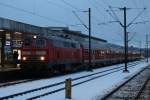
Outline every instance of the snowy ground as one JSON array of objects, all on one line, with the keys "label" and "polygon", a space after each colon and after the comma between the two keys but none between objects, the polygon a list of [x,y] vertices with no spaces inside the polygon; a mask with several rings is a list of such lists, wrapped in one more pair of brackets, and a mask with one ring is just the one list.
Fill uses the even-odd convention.
[{"label": "snowy ground", "polygon": [[[95,80],[91,81],[76,87],[73,87],[72,92],[72,100],[98,100],[106,93],[114,88],[118,85],[120,84],[136,73],[140,70],[147,65],[148,65],[148,63],[144,63],[146,62],[142,63],[134,67],[135,68],[130,68],[129,71],[131,72],[127,73],[123,73],[122,71],[108,75],[104,77],[99,78]],[[40,100],[46,100],[50,99],[55,100],[65,100],[64,95],[64,91],[60,92],[56,94],[47,96],[44,97],[39,99]]]},{"label": "snowy ground", "polygon": [[[76,86],[72,88],[72,100],[95,100],[99,99],[106,93],[111,90],[115,87],[120,84],[124,81],[130,77],[138,71],[147,65],[149,64],[145,62],[141,62],[141,63],[137,65],[133,68],[129,68],[130,73],[123,73],[123,71],[121,71],[108,75],[104,77],[101,77],[83,84]],[[62,77],[57,77],[49,79],[45,79],[37,81],[33,81],[33,82],[18,84],[20,85],[11,86],[0,88],[0,97],[7,96],[7,95],[16,93],[22,91],[24,91],[36,88],[47,85],[57,82],[63,81],[68,78],[73,78],[81,76],[88,74],[94,73],[96,72],[105,70],[110,69],[110,67],[106,67],[104,68],[99,69],[92,71],[94,72],[82,72],[69,75],[61,76]],[[65,100],[65,91],[61,91],[57,93],[55,93],[38,99],[41,100]],[[56,87],[50,89],[46,89],[33,94],[25,95],[22,96],[17,98],[14,98],[14,100],[21,100],[26,99],[29,97],[36,96],[34,95],[40,94],[45,92],[50,91],[55,88],[56,89],[60,87],[54,88]],[[122,66],[120,65],[122,64],[118,65],[111,66],[111,68],[118,66]],[[90,79],[92,77],[91,75]],[[59,86],[62,87],[62,85]],[[80,81],[82,81],[81,79]]]}]

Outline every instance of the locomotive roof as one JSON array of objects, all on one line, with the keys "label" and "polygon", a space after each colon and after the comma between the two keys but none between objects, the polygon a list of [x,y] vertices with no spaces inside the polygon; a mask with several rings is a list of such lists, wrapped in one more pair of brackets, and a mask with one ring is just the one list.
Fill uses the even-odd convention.
[{"label": "locomotive roof", "polygon": [[[104,49],[110,49],[114,51],[123,52],[124,52],[124,48],[125,47],[114,44],[105,42],[97,42],[91,41],[91,48],[94,49],[101,49],[99,48]],[[72,43],[80,44],[84,46],[84,47],[88,49],[89,47],[89,42],[87,41],[76,41],[72,39],[68,39],[63,37],[53,36],[49,36],[45,37],[47,36],[42,36],[43,38],[48,39],[55,41],[65,42]],[[138,48],[130,47],[128,48],[128,52],[139,52],[139,49]]]},{"label": "locomotive roof", "polygon": [[[79,42],[71,39],[69,39],[65,38],[56,36],[46,36],[36,35],[38,39],[39,38],[43,38],[49,40],[47,39],[54,40],[64,41],[67,42],[77,43]],[[25,37],[33,37],[35,35],[28,35]]]}]

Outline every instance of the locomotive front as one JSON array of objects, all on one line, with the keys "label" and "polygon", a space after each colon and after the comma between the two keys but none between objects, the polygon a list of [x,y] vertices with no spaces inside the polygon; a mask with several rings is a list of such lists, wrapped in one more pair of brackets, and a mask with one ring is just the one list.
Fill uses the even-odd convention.
[{"label": "locomotive front", "polygon": [[49,57],[49,46],[47,46],[48,44],[47,39],[40,37],[39,37],[35,35],[36,36],[29,36],[24,39],[21,51],[22,51],[21,56],[21,68],[24,69],[33,70],[46,68],[48,63]]}]

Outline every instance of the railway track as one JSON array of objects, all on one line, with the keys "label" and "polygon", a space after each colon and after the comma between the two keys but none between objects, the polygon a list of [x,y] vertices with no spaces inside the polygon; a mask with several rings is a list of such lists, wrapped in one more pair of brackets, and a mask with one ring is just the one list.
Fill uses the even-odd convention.
[{"label": "railway track", "polygon": [[[42,97],[48,95],[61,91],[65,89],[64,85],[65,81],[60,81],[62,82],[59,82],[52,84],[44,86],[38,88],[32,89],[26,91],[20,92],[5,96],[1,97],[0,96],[0,100],[14,98],[14,99],[17,98],[23,97],[29,100],[30,100]],[[79,85],[93,80],[107,75],[120,71],[124,69],[124,66],[120,66],[118,67],[112,68],[107,70],[94,73],[86,75],[79,77],[73,78],[72,81],[73,82],[72,87],[77,86]],[[136,63],[132,63],[127,67],[131,68],[140,63],[138,62],[134,62]],[[31,95],[32,93],[32,97]]]},{"label": "railway track", "polygon": [[150,77],[145,83],[143,86],[143,89],[142,87],[136,99],[139,100],[149,100],[150,96]]},{"label": "railway track", "polygon": [[100,99],[101,100],[149,100],[150,94],[149,95],[150,91],[150,66],[148,66],[142,70],[126,81],[115,89]]},{"label": "railway track", "polygon": [[12,82],[0,83],[0,88],[10,86],[19,84],[24,83],[35,81],[35,79],[27,79],[23,80],[13,81]]},{"label": "railway track", "polygon": [[[16,85],[23,84],[21,83],[26,83],[38,80],[43,79],[47,79],[51,77],[54,77],[52,76],[48,76],[44,77],[38,78],[33,78],[29,79],[26,77],[25,79],[21,79],[13,81],[8,82],[10,81],[6,82],[4,82],[0,83],[0,88],[3,87],[11,86]],[[22,74],[24,73],[20,73],[18,74]],[[30,77],[32,76],[27,76]]]},{"label": "railway track", "polygon": [[[10,81],[6,82],[0,83],[0,88],[3,87],[11,86],[20,84],[25,83],[32,82],[33,81],[40,80],[40,78],[33,79],[35,78],[31,79],[33,78],[29,79],[25,78],[27,79],[21,79],[23,80],[19,79],[21,80],[12,81],[8,82]],[[41,78],[43,79],[47,79],[51,77],[49,76],[47,77]],[[116,68],[119,68],[124,67],[122,66],[118,67]],[[139,62],[137,61],[138,62],[133,62],[135,63]],[[132,63],[131,62],[131,64],[132,64]],[[106,71],[107,71],[107,70],[106,69]]]}]

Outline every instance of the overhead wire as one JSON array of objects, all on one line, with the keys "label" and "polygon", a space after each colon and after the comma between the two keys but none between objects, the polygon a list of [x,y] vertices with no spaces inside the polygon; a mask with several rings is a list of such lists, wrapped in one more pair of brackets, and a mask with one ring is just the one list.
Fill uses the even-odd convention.
[{"label": "overhead wire", "polygon": [[[146,25],[148,24],[143,24],[146,26],[144,28],[148,31],[150,31],[150,28]],[[142,1],[143,7],[146,7],[144,1]],[[150,20],[148,14],[144,14],[149,20]],[[145,10],[145,13],[148,13],[148,8],[146,12]],[[139,2],[141,3],[140,0]]]},{"label": "overhead wire", "polygon": [[116,21],[118,21],[121,26],[123,26],[123,25],[119,19],[116,14],[112,9],[110,5],[109,7],[110,11],[112,12]]},{"label": "overhead wire", "polygon": [[129,42],[135,37],[136,33],[135,31],[134,34],[128,39],[128,43]]},{"label": "overhead wire", "polygon": [[57,23],[66,25],[66,23],[55,19],[44,16],[31,11],[30,11],[20,8],[7,4],[0,2],[1,7],[2,6],[6,6],[4,7],[15,9],[19,11],[27,13],[32,15],[37,16],[52,22],[56,22]]},{"label": "overhead wire", "polygon": [[[81,11],[76,7],[69,3],[65,1],[62,1],[62,3],[63,3],[69,7],[73,8],[71,9],[69,9],[57,3],[53,2],[49,0],[46,1],[49,3],[51,3],[58,7],[64,8],[62,9],[72,12],[70,13],[75,12],[84,12],[82,11]],[[71,25],[67,24],[67,27],[78,27],[80,26],[78,25],[83,26],[83,22],[82,24],[70,24]],[[81,23],[81,20],[78,15],[77,14],[75,15],[74,13],[75,16],[80,22]],[[77,16],[78,16],[78,17],[77,18]],[[84,24],[84,26],[85,26],[85,25]],[[79,19],[80,19],[80,20],[79,20]]]},{"label": "overhead wire", "polygon": [[[114,20],[111,22],[110,20],[109,25],[111,23],[115,23],[115,22],[120,24],[122,26],[121,22],[117,21],[119,20],[117,19],[116,18],[110,11],[110,10],[107,9],[105,10],[109,16],[112,16],[110,17]],[[105,0],[101,0],[101,1],[105,6],[109,8],[110,4]],[[122,39],[122,37],[118,32],[114,32],[116,33],[120,36],[121,36]],[[104,24],[106,24],[105,22]],[[100,3],[100,0],[99,1]],[[114,39],[113,38],[113,40],[114,40]]]},{"label": "overhead wire", "polygon": [[[74,9],[76,9],[76,11],[73,11],[73,13],[83,26],[87,29],[88,29],[87,25],[85,24],[77,14],[76,12],[85,12],[80,10],[82,9],[79,9],[73,5],[68,2],[64,0],[62,0],[62,2]],[[97,22],[99,20],[96,18],[93,19]],[[94,17],[93,14],[92,17]],[[94,5],[93,4],[93,6],[94,6]],[[98,9],[98,8],[97,7],[97,9]],[[100,15],[101,15],[101,14],[100,13]],[[103,15],[103,14],[102,13],[102,15]],[[104,18],[105,18],[105,17],[104,16]]]},{"label": "overhead wire", "polygon": [[[87,25],[85,24],[77,14],[76,12],[85,12],[83,11],[70,3],[64,0],[61,0],[63,3],[72,8],[76,10],[74,11],[72,11],[75,16],[86,29],[88,29]],[[94,19],[97,23],[98,20],[95,18]],[[93,17],[94,17],[94,16],[93,15]]]},{"label": "overhead wire", "polygon": [[[147,31],[148,27],[147,29],[146,26],[147,28],[146,23],[150,21],[144,21],[142,22],[136,22],[131,24],[144,24],[145,27],[144,27]],[[136,5],[134,6],[138,8],[137,4],[139,3],[137,3],[139,1],[137,0],[137,2],[136,2],[133,0],[132,0],[133,4],[134,5]],[[143,1],[142,0],[143,6],[143,8],[146,8],[146,6],[145,6]],[[140,4],[141,4],[140,2],[139,5]],[[146,11],[145,10],[145,12],[146,12]],[[145,14],[144,13],[144,15],[145,15]],[[132,41],[133,41],[133,40],[132,39]]]},{"label": "overhead wire", "polygon": [[134,4],[132,5],[135,5],[135,7],[138,7],[136,2],[134,1],[136,0],[132,0],[130,1]]},{"label": "overhead wire", "polygon": [[71,11],[72,13],[72,10],[65,7],[59,4],[49,0],[45,0],[50,4],[52,4],[60,8],[61,6],[61,9],[68,10],[66,11]]},{"label": "overhead wire", "polygon": [[[95,0],[89,1],[91,0],[88,0],[90,5],[93,6],[100,16],[104,16],[103,17],[105,21],[106,17],[105,14],[101,11],[102,10],[98,8],[100,7],[96,6],[101,4]],[[97,19],[96,23],[97,25],[101,25],[97,23],[101,21],[98,21]],[[100,24],[103,25],[108,25],[106,24]],[[104,10],[106,9],[104,8],[103,8]],[[106,22],[101,22],[104,23]],[[94,4],[94,2],[95,2],[95,3]],[[102,6],[101,7],[102,9]],[[98,16],[97,15],[97,17],[98,17]],[[100,17],[99,18],[100,20]]]},{"label": "overhead wire", "polygon": [[86,25],[80,18],[76,13],[74,10],[73,13],[83,26],[87,29],[89,29]]},{"label": "overhead wire", "polygon": [[[105,15],[102,11],[101,8],[100,10],[98,5],[102,5],[97,1],[95,0],[89,1],[91,0],[88,0],[90,4],[91,5],[95,8],[100,16],[103,16],[104,20],[106,20],[106,16]],[[104,7],[100,6],[102,8],[105,10],[106,10]],[[103,22],[102,23],[106,23],[104,22]],[[94,2],[95,2],[95,3],[94,4]],[[97,22],[98,22],[98,21],[97,20]],[[106,25],[107,24],[105,24],[105,25]]]},{"label": "overhead wire", "polygon": [[101,0],[106,6],[111,5],[106,1],[108,0]]},{"label": "overhead wire", "polygon": [[82,11],[82,10],[76,7],[70,3],[64,0],[61,0],[62,2],[72,8],[77,10],[78,11]]},{"label": "overhead wire", "polygon": [[102,12],[94,3],[89,0],[88,0],[90,5],[92,5],[97,11],[100,16],[103,16],[104,20],[106,18]]},{"label": "overhead wire", "polygon": [[144,8],[134,19],[126,26],[128,27],[140,16],[141,16],[146,8]]},{"label": "overhead wire", "polygon": [[[85,12],[83,11],[70,3],[64,0],[61,0],[64,4],[72,8],[72,9],[76,9],[72,11],[73,10],[71,10],[77,19],[78,19],[82,26],[83,26],[87,29],[89,28],[87,26],[77,14],[76,12]],[[78,27],[79,25],[80,24],[76,24],[74,25],[67,25],[73,27]],[[95,18],[94,19],[96,23],[97,21],[99,20]],[[56,3],[54,4],[58,6]],[[92,17],[94,17],[93,15]],[[50,1],[50,2],[51,2],[52,1]],[[69,8],[69,10],[70,10],[70,9]],[[49,1],[49,0],[48,0],[48,1]]]}]

